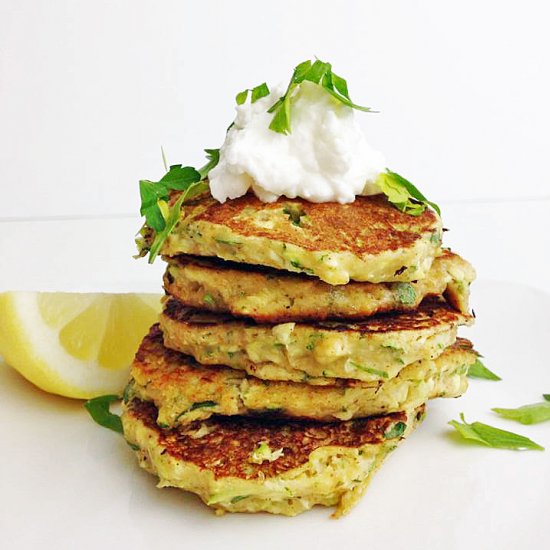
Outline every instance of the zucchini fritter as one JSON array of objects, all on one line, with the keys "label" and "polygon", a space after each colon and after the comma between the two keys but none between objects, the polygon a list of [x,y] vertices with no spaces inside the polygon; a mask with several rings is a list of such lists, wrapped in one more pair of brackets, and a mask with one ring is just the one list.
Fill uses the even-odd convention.
[{"label": "zucchini fritter", "polygon": [[[266,266],[317,277],[332,285],[343,285],[352,280],[372,282],[411,281],[425,278],[440,248],[442,228],[440,217],[429,208],[419,216],[412,216],[399,211],[382,195],[366,197],[359,196],[350,204],[328,203],[313,203],[300,199],[281,198],[277,202],[266,204],[250,194],[222,204],[207,195],[183,205],[180,220],[163,245],[161,253],[166,256],[174,256],[182,253],[203,256],[212,256],[241,263]],[[171,201],[177,200],[177,194],[173,194]]]},{"label": "zucchini fritter", "polygon": [[133,397],[154,402],[158,410],[158,423],[165,428],[206,419],[215,414],[224,416],[247,415],[294,418],[322,421],[334,421],[382,414],[415,408],[429,399],[440,397],[458,397],[467,389],[467,370],[477,357],[468,340],[460,339],[436,359],[420,361],[406,367],[394,378],[383,383],[372,383],[333,379],[333,385],[317,386],[281,381],[260,380],[243,372],[226,367],[199,365],[189,356],[168,349],[163,346],[161,329],[156,324],[142,342],[132,366],[132,379],[125,394],[127,400]]},{"label": "zucchini fritter", "polygon": [[157,410],[152,403],[132,399],[122,416],[125,438],[135,450],[141,467],[159,477],[158,487],[176,487],[195,493],[218,512],[267,512],[294,516],[317,505],[336,506],[335,517],[347,513],[361,497],[371,478],[389,452],[414,429],[423,416],[423,406],[411,412],[399,412],[383,416],[337,423],[309,423],[235,417],[215,417],[183,427],[164,429],[156,424]]},{"label": "zucchini fritter", "polygon": [[186,306],[222,313],[229,313],[238,317],[249,317],[258,322],[277,323],[292,321],[337,319],[361,319],[381,312],[414,310],[426,296],[444,295],[453,306],[464,313],[468,313],[469,287],[475,276],[475,271],[467,261],[445,249],[440,257],[436,257],[426,277],[412,282],[374,283],[351,282],[346,285],[335,287],[313,277],[263,267],[246,265],[217,259],[181,255],[173,258],[165,257],[168,265],[164,278],[164,289]]},{"label": "zucchini fritter", "polygon": [[337,322],[257,324],[250,320],[186,308],[173,298],[168,298],[159,320],[166,347],[192,356],[200,363],[206,365],[226,365],[266,380],[286,380],[311,384],[332,384],[334,378],[356,379],[369,382],[391,380],[405,366],[419,360],[437,357],[456,340],[457,326],[470,323],[473,318],[455,310],[444,301],[436,299],[427,299],[414,311],[380,314],[359,322]]}]

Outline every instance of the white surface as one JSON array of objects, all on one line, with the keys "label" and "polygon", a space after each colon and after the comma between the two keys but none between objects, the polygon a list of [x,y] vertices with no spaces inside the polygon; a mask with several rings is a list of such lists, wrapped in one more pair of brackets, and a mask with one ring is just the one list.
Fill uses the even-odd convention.
[{"label": "white surface", "polygon": [[[474,297],[479,323],[466,333],[486,356],[486,364],[505,379],[501,382],[472,381],[469,392],[461,399],[431,401],[425,423],[390,457],[376,476],[363,499],[347,518],[337,521],[329,520],[329,510],[320,508],[295,518],[260,515],[229,515],[218,519],[193,496],[169,489],[156,490],[153,477],[140,470],[121,437],[92,423],[79,403],[44,394],[32,387],[7,367],[0,365],[0,382],[2,450],[0,457],[0,527],[3,548],[94,549],[113,543],[137,550],[160,547],[219,549],[255,548],[270,549],[348,548],[419,549],[444,547],[448,550],[494,548],[501,550],[542,547],[550,536],[548,517],[548,496],[550,489],[550,424],[523,426],[497,417],[489,409],[495,406],[511,407],[540,400],[541,393],[550,391],[546,344],[550,330],[550,295],[511,283],[478,283]],[[446,423],[464,410],[469,421],[479,420],[527,435],[548,449],[544,452],[519,452],[490,449],[461,442]]]},{"label": "white surface", "polygon": [[227,126],[232,119],[235,93],[265,81],[287,79],[294,64],[315,55],[333,62],[336,71],[349,79],[352,98],[377,108],[381,114],[363,114],[359,117],[373,146],[387,155],[389,166],[411,179],[433,200],[550,195],[547,164],[550,84],[548,67],[550,3],[540,0],[517,2],[498,0],[447,2],[432,0],[351,0],[342,4],[329,0],[280,0],[265,6],[255,0],[167,0],[161,1],[141,0],[0,0],[0,217],[138,212],[137,180],[162,176],[160,145],[164,146],[171,163],[202,164],[202,148],[220,146]]}]

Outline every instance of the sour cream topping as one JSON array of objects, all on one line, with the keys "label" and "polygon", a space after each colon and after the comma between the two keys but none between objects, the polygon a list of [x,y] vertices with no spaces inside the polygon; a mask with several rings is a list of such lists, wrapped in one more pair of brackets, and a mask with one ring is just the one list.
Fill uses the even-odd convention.
[{"label": "sour cream topping", "polygon": [[300,197],[312,202],[334,202],[345,203],[354,202],[356,195],[368,195],[381,192],[375,182],[378,175],[385,170],[386,163],[383,155],[371,147],[356,119],[354,110],[335,99],[320,86],[304,81],[293,96],[291,110],[291,133],[287,135],[268,129],[274,115],[266,111],[284,94],[285,86],[275,87],[269,95],[253,103],[249,101],[236,107],[236,117],[220,150],[219,164],[209,172],[211,195],[220,202],[239,197],[251,190],[264,202],[275,202],[280,195],[289,198]]}]

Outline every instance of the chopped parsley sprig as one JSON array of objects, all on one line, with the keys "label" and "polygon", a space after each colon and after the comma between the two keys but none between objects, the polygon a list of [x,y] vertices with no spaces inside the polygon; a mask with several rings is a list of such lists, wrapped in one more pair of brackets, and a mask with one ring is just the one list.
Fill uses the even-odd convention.
[{"label": "chopped parsley sprig", "polygon": [[473,378],[484,379],[494,381],[499,381],[503,379],[495,373],[488,369],[478,357],[475,362],[475,363],[470,366],[468,372],[468,377]]},{"label": "chopped parsley sprig", "polygon": [[[180,164],[170,166],[166,174],[157,182],[142,179],[139,183],[141,201],[140,214],[145,217],[145,224],[154,231],[154,238],[150,246],[145,245],[141,239],[137,245],[141,247],[140,256],[149,253],[148,261],[152,264],[159,253],[163,243],[173,230],[179,219],[181,208],[183,203],[208,190],[208,184],[206,179],[210,170],[216,166],[219,160],[219,149],[206,149],[207,163],[198,170],[188,166],[184,167]],[[168,206],[171,191],[177,191],[182,192],[172,207]]]},{"label": "chopped parsley sprig", "polygon": [[441,211],[438,205],[428,200],[415,185],[400,175],[386,168],[386,171],[380,174],[377,179],[376,183],[380,189],[387,197],[389,202],[402,212],[415,216],[422,214],[428,206],[437,212],[441,216]]},{"label": "chopped parsley sprig", "polygon": [[120,397],[117,395],[104,395],[87,400],[84,405],[93,420],[98,424],[104,427],[119,433],[123,433],[123,428],[120,416],[111,412],[109,407],[114,403],[120,401]]},{"label": "chopped parsley sprig", "polygon": [[268,95],[269,95],[270,91],[266,83],[265,82],[251,89],[247,89],[237,94],[236,98],[236,104],[240,105],[244,104],[248,97],[250,91],[251,93],[251,102],[254,103],[259,99]]},{"label": "chopped parsley sprig", "polygon": [[504,430],[480,422],[466,423],[463,412],[460,415],[462,422],[453,420],[448,423],[454,427],[463,438],[489,447],[496,448],[514,450],[544,450],[544,448],[527,437]]},{"label": "chopped parsley sprig", "polygon": [[516,421],[526,425],[531,424],[535,424],[550,420],[550,400],[547,395],[543,395],[545,400],[541,402],[522,406],[515,408],[493,408],[492,410],[504,418]]},{"label": "chopped parsley sprig", "polygon": [[346,80],[334,73],[331,64],[318,59],[313,62],[310,60],[305,61],[296,66],[294,70],[286,91],[284,95],[273,104],[268,111],[274,115],[269,128],[274,131],[280,133],[287,134],[291,133],[291,103],[294,93],[301,83],[305,81],[311,82],[320,86],[336,99],[348,107],[366,112],[373,112],[371,108],[358,105],[353,102],[350,98]]}]

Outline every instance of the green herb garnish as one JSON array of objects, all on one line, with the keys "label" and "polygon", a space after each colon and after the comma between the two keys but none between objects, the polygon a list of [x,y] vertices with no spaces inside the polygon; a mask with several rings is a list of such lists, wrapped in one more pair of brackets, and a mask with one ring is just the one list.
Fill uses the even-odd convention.
[{"label": "green herb garnish", "polygon": [[210,171],[212,169],[218,164],[220,156],[220,149],[205,149],[206,156],[208,161],[205,165],[198,169],[201,179],[205,179]]},{"label": "green herb garnish", "polygon": [[[139,183],[141,200],[140,214],[144,216],[146,225],[155,232],[153,241],[149,248],[149,263],[153,263],[162,245],[179,220],[181,207],[184,202],[208,190],[208,185],[205,180],[210,170],[217,165],[219,158],[219,149],[205,149],[208,162],[198,170],[192,167],[179,165],[172,165],[164,176],[157,182],[142,179]],[[174,191],[178,191],[182,194],[170,209],[169,203],[170,194]],[[145,255],[147,251],[145,247],[140,251],[140,255]],[[165,162],[164,151],[162,160]]]},{"label": "green herb garnish", "polygon": [[351,101],[349,94],[346,80],[335,74],[332,70],[331,64],[317,59],[313,62],[310,60],[305,61],[296,66],[294,70],[285,94],[280,98],[277,101],[268,111],[274,115],[269,128],[274,131],[285,134],[291,133],[291,103],[294,93],[300,84],[306,81],[311,82],[320,86],[336,99],[348,107],[366,112],[372,112],[371,108],[361,106],[356,104]]},{"label": "green herb garnish", "polygon": [[167,214],[164,227],[161,231],[157,231],[149,251],[149,257],[148,261],[152,264],[159,253],[162,245],[173,230],[180,219],[181,212],[181,208],[184,202],[208,190],[208,183],[204,181],[199,181],[192,184],[182,193],[178,199],[170,209]]},{"label": "green herb garnish", "polygon": [[548,400],[538,403],[525,405],[514,409],[500,408],[493,408],[492,410],[501,416],[505,418],[519,422],[526,425],[534,424],[550,420],[550,403]]},{"label": "green herb garnish", "polygon": [[415,216],[422,214],[429,205],[432,209],[436,211],[438,215],[442,215],[438,205],[430,201],[408,180],[396,173],[386,168],[386,171],[380,174],[377,179],[376,183],[392,204],[402,212]]},{"label": "green herb garnish", "polygon": [[142,180],[139,182],[141,202],[140,214],[145,217],[148,226],[156,231],[161,231],[166,227],[165,215],[170,192],[172,190],[176,190],[185,191],[190,185],[201,180],[200,172],[191,167],[183,167],[180,165],[173,165],[161,180],[157,182],[153,182],[148,180]]},{"label": "green herb garnish", "polygon": [[393,439],[399,437],[403,435],[405,431],[407,426],[406,423],[402,422],[398,422],[392,426],[388,431],[384,433],[384,438],[387,439]]},{"label": "green herb garnish", "polygon": [[88,400],[84,405],[93,420],[98,424],[104,427],[119,433],[123,433],[122,422],[120,416],[110,412],[110,407],[112,403],[120,401],[120,397],[116,395],[104,395]]},{"label": "green herb garnish", "polygon": [[483,364],[479,358],[477,358],[475,363],[470,366],[468,370],[468,376],[472,378],[486,379],[487,380],[498,381],[503,380],[499,376],[491,371]]},{"label": "green herb garnish", "polygon": [[550,401],[550,394],[543,394],[543,398],[547,401]]},{"label": "green herb garnish", "polygon": [[454,427],[463,438],[469,440],[494,448],[517,450],[544,450],[544,448],[526,437],[479,422],[467,423],[464,418],[464,414],[460,413],[461,422],[453,420],[448,423]]},{"label": "green herb garnish", "polygon": [[244,90],[238,94],[235,99],[237,104],[240,105],[244,104],[248,97],[250,91],[251,93],[251,102],[254,103],[259,99],[268,95],[269,95],[270,91],[266,83],[265,82],[251,89]]}]

